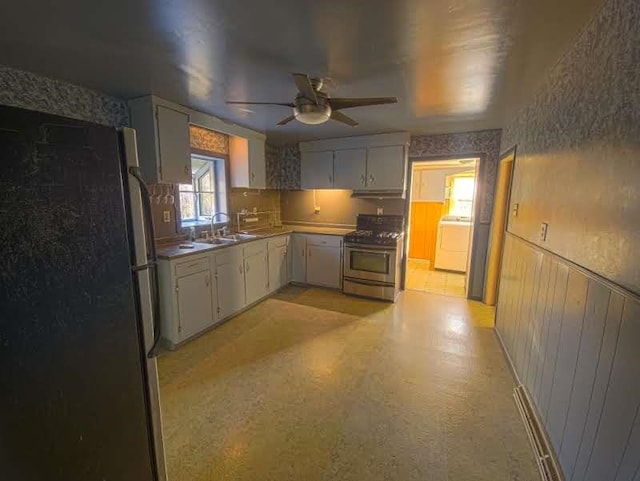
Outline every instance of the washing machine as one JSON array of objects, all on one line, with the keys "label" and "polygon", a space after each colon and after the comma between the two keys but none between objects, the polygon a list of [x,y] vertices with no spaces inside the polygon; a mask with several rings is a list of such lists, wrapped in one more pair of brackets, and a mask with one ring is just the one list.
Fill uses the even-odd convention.
[{"label": "washing machine", "polygon": [[445,216],[439,222],[436,246],[434,267],[438,269],[461,272],[466,272],[468,259],[472,224],[471,218],[467,217]]}]

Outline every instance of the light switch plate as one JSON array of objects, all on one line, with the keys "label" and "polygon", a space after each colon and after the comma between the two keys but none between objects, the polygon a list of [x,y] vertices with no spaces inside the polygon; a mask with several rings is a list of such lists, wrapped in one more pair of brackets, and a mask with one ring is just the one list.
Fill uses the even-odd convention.
[{"label": "light switch plate", "polygon": [[541,225],[540,234],[540,240],[544,242],[545,241],[546,241],[548,229],[548,223],[544,223],[544,221]]},{"label": "light switch plate", "polygon": [[514,203],[513,206],[513,216],[516,217],[518,216],[519,204],[520,203]]},{"label": "light switch plate", "polygon": [[163,222],[165,223],[169,223],[171,220],[170,211],[163,211]]}]

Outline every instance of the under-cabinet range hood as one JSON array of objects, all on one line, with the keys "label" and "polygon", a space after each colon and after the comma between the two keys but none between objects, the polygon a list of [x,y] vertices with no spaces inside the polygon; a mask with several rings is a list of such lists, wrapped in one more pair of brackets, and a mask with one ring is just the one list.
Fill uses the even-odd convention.
[{"label": "under-cabinet range hood", "polygon": [[363,198],[386,199],[406,199],[406,190],[380,190],[379,191],[373,190],[353,190],[351,197],[354,198]]}]

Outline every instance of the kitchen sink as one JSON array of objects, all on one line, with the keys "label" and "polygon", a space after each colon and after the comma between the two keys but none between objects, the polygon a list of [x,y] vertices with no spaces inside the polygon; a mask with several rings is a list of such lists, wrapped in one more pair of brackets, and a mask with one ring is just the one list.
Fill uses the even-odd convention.
[{"label": "kitchen sink", "polygon": [[228,244],[236,241],[236,239],[226,238],[216,237],[216,238],[204,240],[202,242],[215,245]]},{"label": "kitchen sink", "polygon": [[223,239],[227,239],[230,241],[235,241],[250,240],[258,238],[258,235],[237,233],[238,234],[232,234],[225,236],[223,236]]}]

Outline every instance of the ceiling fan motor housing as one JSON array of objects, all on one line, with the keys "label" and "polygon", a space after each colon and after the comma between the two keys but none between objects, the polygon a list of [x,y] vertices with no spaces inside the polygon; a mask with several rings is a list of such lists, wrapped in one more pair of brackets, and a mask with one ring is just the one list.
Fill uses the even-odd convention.
[{"label": "ceiling fan motor housing", "polygon": [[298,94],[294,103],[295,105],[293,111],[296,119],[306,124],[314,125],[326,122],[331,116],[332,111],[326,94],[322,92],[317,92],[317,97],[318,103],[316,104],[314,100],[309,99],[301,94]]}]

